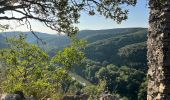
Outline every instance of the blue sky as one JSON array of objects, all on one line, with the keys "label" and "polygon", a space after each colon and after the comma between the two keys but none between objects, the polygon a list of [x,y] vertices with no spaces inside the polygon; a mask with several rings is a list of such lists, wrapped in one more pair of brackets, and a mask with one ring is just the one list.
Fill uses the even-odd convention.
[{"label": "blue sky", "polygon": [[136,6],[134,7],[128,7],[129,11],[129,15],[128,20],[124,21],[120,24],[118,24],[112,20],[110,19],[106,19],[102,16],[96,15],[98,16],[88,16],[87,14],[83,14],[80,19],[80,24],[78,25],[81,30],[88,29],[105,29],[116,28],[133,27],[148,27],[148,20],[149,10],[147,6],[147,0],[138,0],[138,2]]},{"label": "blue sky", "polygon": [[[136,6],[134,7],[129,6],[128,8],[129,10],[129,15],[128,20],[124,21],[120,24],[118,24],[112,20],[111,19],[107,19],[102,16],[98,15],[92,16],[87,16],[89,15],[84,13],[81,15],[80,22],[78,25],[75,26],[78,26],[80,30],[86,30],[84,29],[95,30],[104,29],[119,28],[136,27],[148,27],[148,20],[149,10],[147,6],[147,0],[138,0],[138,2]],[[40,23],[36,21],[31,21],[33,30],[42,32],[51,33],[57,33],[53,31],[46,27]],[[18,27],[11,30],[13,31],[30,31],[25,27],[27,26],[22,26],[20,27]]]}]

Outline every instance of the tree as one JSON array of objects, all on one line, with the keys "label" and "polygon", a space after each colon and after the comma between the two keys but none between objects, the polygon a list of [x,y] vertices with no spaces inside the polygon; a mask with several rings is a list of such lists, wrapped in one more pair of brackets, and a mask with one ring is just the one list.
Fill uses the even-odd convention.
[{"label": "tree", "polygon": [[50,97],[56,99],[55,96],[59,94],[64,92],[65,93],[67,92],[71,84],[73,84],[68,72],[73,68],[73,65],[75,65],[81,62],[84,58],[84,54],[80,51],[79,51],[81,43],[83,46],[84,42],[82,41],[74,40],[73,44],[66,48],[62,51],[58,52],[58,56],[57,54],[53,59],[50,59],[47,53],[37,46],[26,42],[25,37],[21,36],[18,38],[14,38],[8,39],[9,47],[10,48],[2,49],[0,52],[0,76],[1,74],[0,79],[2,83],[0,81],[0,87],[2,86],[4,92],[11,93],[13,93],[17,91],[22,91],[25,95],[30,96],[32,95],[38,99],[40,99]]},{"label": "tree", "polygon": [[[12,17],[8,17],[4,16],[0,17],[1,21],[3,19],[11,20],[12,19],[19,20],[31,18],[32,19],[38,20],[46,24],[46,26],[51,28],[60,32],[64,32],[70,34],[76,32],[76,28],[72,26],[74,22],[78,23],[78,19],[80,16],[80,11],[88,11],[89,15],[93,15],[97,12],[102,15],[108,18],[114,19],[115,21],[120,22],[123,20],[127,19],[127,15],[128,11],[121,9],[121,5],[125,4],[134,6],[136,4],[136,0],[98,0],[71,0],[0,0],[0,14],[4,13],[7,11],[11,11],[19,13],[24,16],[20,18]],[[148,45],[148,64],[149,68],[148,75],[148,100],[152,100],[156,99],[158,100],[165,99],[170,99],[170,88],[169,84],[170,84],[169,78],[170,54],[169,42],[170,38],[169,33],[170,30],[169,25],[170,16],[169,12],[170,2],[169,0],[149,0],[150,14],[149,22]]]},{"label": "tree", "polygon": [[72,37],[73,44],[63,49],[65,50],[61,51],[58,51],[55,57],[52,58],[52,63],[56,63],[57,65],[61,66],[69,72],[72,68],[74,65],[82,63],[80,62],[84,60],[85,60],[85,54],[79,49],[83,49],[86,45],[86,41],[76,39],[75,37]]},{"label": "tree", "polygon": [[170,42],[169,43],[170,37],[170,22],[169,24],[170,18],[170,1],[168,0],[149,0],[150,13],[149,22],[148,42],[148,64],[149,68],[148,73],[148,88],[147,99],[150,100],[169,100],[170,98],[170,67],[169,69],[170,65]]},{"label": "tree", "polygon": [[[11,20],[26,21],[26,22],[30,27],[31,29],[30,23],[28,19],[32,19],[37,20],[43,23],[48,27],[59,32],[63,32],[68,34],[69,35],[75,33],[77,33],[77,28],[73,26],[73,23],[78,23],[78,20],[82,11],[87,11],[89,15],[94,15],[98,13],[106,17],[106,18],[110,18],[118,22],[119,23],[123,20],[127,19],[128,10],[124,9],[123,10],[120,6],[125,4],[134,6],[136,4],[136,0],[115,0],[114,2],[111,0],[0,0],[0,16],[0,20]],[[11,11],[11,13],[16,13],[20,15],[21,16],[15,16],[15,14],[12,14],[13,16],[8,15],[6,12],[8,12]]]},{"label": "tree", "polygon": [[106,83],[106,81],[104,80],[100,80],[99,84],[97,85],[85,86],[87,87],[83,88],[83,92],[84,92],[89,95],[91,96],[87,99],[92,100],[98,100],[103,92],[105,91]]},{"label": "tree", "polygon": [[[124,97],[124,96],[128,98],[130,100],[137,100],[137,96],[139,89],[140,86],[142,81],[145,76],[145,74],[141,71],[125,66],[120,67],[120,68],[114,65],[109,65],[106,67],[102,67],[97,73],[97,77],[102,80],[105,80],[106,81],[105,90],[106,90],[112,93],[117,93],[121,96]],[[141,98],[143,99],[144,97],[140,97],[141,100]]]},{"label": "tree", "polygon": [[[3,68],[4,73],[6,73],[2,81],[3,92],[4,91],[8,93],[19,91],[25,92],[23,93],[26,95],[33,95],[38,98],[49,95],[52,91],[50,89],[50,84],[48,81],[48,76],[47,78],[49,71],[48,73],[49,58],[47,54],[41,49],[34,45],[28,44],[30,43],[25,42],[25,38],[22,36],[21,35],[18,39],[12,38],[14,39],[8,39],[9,47],[10,48],[2,49],[0,52],[0,62]],[[40,92],[43,91],[45,92]]]},{"label": "tree", "polygon": [[116,88],[117,84],[116,81],[117,83],[116,79],[118,76],[118,71],[117,73],[118,69],[117,66],[112,65],[108,65],[105,69],[105,67],[102,67],[97,73],[97,75],[98,79],[103,80],[107,81],[106,82],[106,85],[105,90],[111,92],[112,93],[116,91],[114,91]]},{"label": "tree", "polygon": [[145,78],[144,81],[140,86],[140,88],[138,92],[138,100],[147,100],[147,80]]}]

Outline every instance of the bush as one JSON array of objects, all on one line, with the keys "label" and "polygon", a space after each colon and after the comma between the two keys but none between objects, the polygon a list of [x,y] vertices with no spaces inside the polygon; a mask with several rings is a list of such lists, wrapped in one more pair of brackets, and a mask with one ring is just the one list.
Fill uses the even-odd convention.
[{"label": "bush", "polygon": [[56,99],[61,95],[63,91],[65,92],[63,86],[64,79],[65,83],[70,78],[68,74],[69,70],[71,69],[73,65],[80,63],[84,58],[84,54],[74,45],[70,45],[72,46],[66,48],[62,51],[58,52],[56,56],[51,60],[46,52],[45,52],[40,48],[35,45],[27,43],[24,36],[20,36],[19,38],[12,38],[8,39],[9,47],[9,48],[1,50],[0,53],[0,63],[2,67],[1,69],[4,69],[4,72],[6,72],[1,85],[4,92],[11,93],[13,93],[17,91],[22,91],[25,95],[30,96],[32,95],[38,99],[48,98],[48,97]]}]

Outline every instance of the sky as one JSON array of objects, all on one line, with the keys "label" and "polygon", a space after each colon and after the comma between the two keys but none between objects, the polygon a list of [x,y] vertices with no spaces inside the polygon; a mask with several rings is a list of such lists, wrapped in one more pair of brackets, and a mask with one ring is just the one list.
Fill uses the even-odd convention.
[{"label": "sky", "polygon": [[[80,30],[98,30],[105,29],[122,28],[139,27],[143,27],[147,28],[148,26],[148,22],[149,10],[147,4],[147,0],[138,0],[137,5],[134,7],[130,6],[128,7],[129,11],[128,19],[127,20],[122,22],[121,24],[117,24],[117,23],[110,19],[106,19],[105,17],[98,15],[92,16],[87,15],[89,14],[82,13],[82,14],[79,20],[80,22],[80,23],[76,25]],[[56,34],[56,32],[46,27],[41,23],[37,21],[31,21],[32,25],[32,29],[35,31],[43,32],[51,34]],[[13,29],[6,31],[29,31],[26,26],[20,26],[14,22],[7,21],[4,23],[10,23],[12,25]]]}]

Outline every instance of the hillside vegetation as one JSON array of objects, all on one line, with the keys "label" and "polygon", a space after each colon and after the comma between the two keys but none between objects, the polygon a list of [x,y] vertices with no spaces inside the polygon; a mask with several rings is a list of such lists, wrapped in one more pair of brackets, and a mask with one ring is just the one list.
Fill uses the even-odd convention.
[{"label": "hillside vegetation", "polygon": [[[95,30],[86,30],[80,31],[77,35],[78,38],[87,41],[87,45],[84,50],[83,50],[85,54],[87,59],[83,61],[81,65],[74,66],[74,73],[70,73],[71,77],[75,77],[79,81],[82,83],[86,83],[88,86],[93,84],[94,85],[100,84],[100,82],[106,81],[105,90],[109,91],[110,93],[114,93],[118,94],[126,100],[145,100],[146,90],[146,82],[145,76],[146,78],[147,65],[146,52],[147,28],[119,28],[117,29]],[[23,32],[25,33],[17,32],[6,32],[0,34],[0,47],[3,48],[8,47],[5,41],[6,37],[12,37],[14,36],[18,37],[20,35],[17,33],[23,34],[27,36],[27,40],[29,43],[36,44],[44,50],[48,52],[51,57],[55,56],[57,51],[62,50],[71,44],[71,40],[67,36],[63,35],[58,35],[35,32],[37,36],[39,36],[45,43],[44,45],[41,41],[37,42],[37,39],[29,32]],[[127,91],[131,91],[130,93]]]}]

